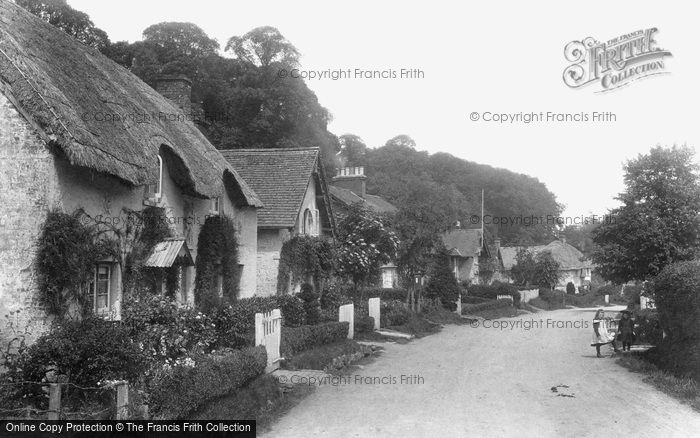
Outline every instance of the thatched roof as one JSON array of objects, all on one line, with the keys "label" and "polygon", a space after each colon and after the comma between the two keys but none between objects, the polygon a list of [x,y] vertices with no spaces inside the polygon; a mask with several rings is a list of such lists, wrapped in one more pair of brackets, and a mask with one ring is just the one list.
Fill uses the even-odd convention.
[{"label": "thatched roof", "polygon": [[0,1],[0,89],[51,146],[72,164],[113,175],[130,184],[140,185],[157,180],[157,157],[162,146],[168,151],[178,173],[176,177],[188,194],[205,198],[223,195],[225,179],[230,194],[233,189],[239,203],[261,207],[261,201],[232,167],[175,105],[127,70],[63,32],[8,1]]},{"label": "thatched roof", "polygon": [[566,270],[592,268],[593,264],[590,260],[586,260],[581,252],[570,244],[556,240],[547,245],[543,245],[523,247],[501,247],[499,249],[504,269],[508,271],[517,263],[517,253],[519,249],[526,249],[534,254],[544,251],[550,251],[553,257],[560,265],[560,270]]}]

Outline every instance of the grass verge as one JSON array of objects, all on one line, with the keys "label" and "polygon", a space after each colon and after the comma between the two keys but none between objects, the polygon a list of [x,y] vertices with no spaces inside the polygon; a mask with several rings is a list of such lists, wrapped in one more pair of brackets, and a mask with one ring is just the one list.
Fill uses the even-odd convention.
[{"label": "grass verge", "polygon": [[680,378],[660,369],[655,365],[647,361],[644,356],[647,353],[641,353],[636,352],[624,355],[616,360],[618,363],[628,369],[632,372],[644,374],[643,381],[651,384],[663,392],[689,405],[695,410],[700,412],[700,383],[689,377]]},{"label": "grass verge", "polygon": [[323,370],[336,358],[346,355],[362,352],[363,350],[360,344],[352,340],[346,340],[329,344],[313,348],[299,353],[285,360],[282,366],[286,369],[293,370],[306,369]]}]

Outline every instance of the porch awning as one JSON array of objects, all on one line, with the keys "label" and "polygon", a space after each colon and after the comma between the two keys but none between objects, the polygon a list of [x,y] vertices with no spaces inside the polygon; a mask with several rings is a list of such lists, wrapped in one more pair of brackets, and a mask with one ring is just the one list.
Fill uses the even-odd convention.
[{"label": "porch awning", "polygon": [[188,247],[184,238],[169,238],[155,245],[143,266],[149,267],[168,268],[174,265],[179,265],[192,266],[194,263]]}]

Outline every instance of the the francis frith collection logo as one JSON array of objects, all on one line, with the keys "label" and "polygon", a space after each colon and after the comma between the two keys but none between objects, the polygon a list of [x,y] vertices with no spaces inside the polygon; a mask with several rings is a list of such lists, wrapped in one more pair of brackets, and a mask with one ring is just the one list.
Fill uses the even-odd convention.
[{"label": "the francis frith collection logo", "polygon": [[571,64],[564,70],[563,79],[567,86],[574,88],[580,88],[588,85],[599,84],[600,88],[597,92],[605,92],[620,88],[642,78],[667,73],[664,58],[672,56],[671,52],[658,47],[655,37],[658,28],[650,28],[622,35],[605,42],[600,42],[591,37],[586,38],[580,41],[572,41],[565,46],[565,57]]}]

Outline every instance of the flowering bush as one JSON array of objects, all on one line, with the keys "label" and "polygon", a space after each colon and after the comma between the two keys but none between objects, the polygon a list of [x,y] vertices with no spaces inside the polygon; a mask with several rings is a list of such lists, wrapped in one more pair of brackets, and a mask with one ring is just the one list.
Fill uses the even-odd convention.
[{"label": "flowering bush", "polygon": [[188,306],[176,302],[166,297],[157,295],[146,295],[125,300],[123,311],[123,322],[129,330],[132,339],[136,340],[141,348],[150,359],[160,362],[176,360],[189,354],[204,353],[210,351],[216,341],[217,330],[212,318]]},{"label": "flowering bush", "polygon": [[378,278],[380,272],[379,268],[382,264],[387,263],[396,257],[399,244],[398,238],[394,232],[389,230],[380,216],[361,205],[351,207],[347,215],[339,225],[340,245],[337,252],[337,270],[340,275],[353,281],[355,285],[369,284]]}]

